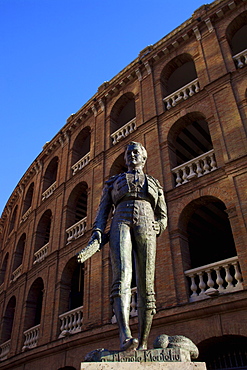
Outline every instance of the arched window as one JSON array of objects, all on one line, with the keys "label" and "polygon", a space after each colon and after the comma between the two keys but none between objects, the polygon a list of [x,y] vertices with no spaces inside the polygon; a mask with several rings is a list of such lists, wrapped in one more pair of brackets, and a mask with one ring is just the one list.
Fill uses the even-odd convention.
[{"label": "arched window", "polygon": [[74,143],[72,151],[72,173],[73,175],[87,165],[90,159],[90,142],[91,136],[89,127],[85,127],[80,133],[75,140]]},{"label": "arched window", "polygon": [[78,264],[76,257],[73,257],[66,265],[62,274],[61,283],[62,288],[61,292],[60,309],[59,309],[61,313],[83,306],[84,290],[84,264]]},{"label": "arched window", "polygon": [[163,92],[165,107],[168,110],[177,105],[178,102],[182,101],[187,99],[199,91],[199,84],[196,71],[194,62],[192,57],[188,54],[182,54],[170,61],[165,67],[162,73],[161,77],[161,81]]},{"label": "arched window", "polygon": [[203,115],[197,112],[194,112],[186,115],[178,120],[172,127],[169,132],[168,137],[169,148],[172,170],[174,176],[176,187],[193,179],[209,173],[211,171],[216,169],[216,164],[215,157],[210,134],[208,124]]},{"label": "arched window", "polygon": [[86,221],[87,211],[87,190],[88,186],[84,181],[75,187],[72,192],[69,198],[67,208],[66,232],[67,234],[67,243],[69,243],[76,239],[80,237],[85,234],[87,219]]},{"label": "arched window", "polygon": [[183,211],[180,217],[180,226],[184,236],[183,239],[182,252],[185,263],[188,269],[184,272],[189,279],[191,300],[195,300],[205,298],[205,294],[215,294],[226,293],[237,290],[242,290],[242,278],[239,265],[234,241],[230,224],[224,203],[218,199],[213,197],[202,197],[190,203]]},{"label": "arched window", "polygon": [[61,281],[61,290],[59,312],[62,314],[59,316],[62,323],[60,330],[60,337],[66,336],[68,333],[72,334],[81,331],[83,316],[84,287],[84,264],[79,264],[74,256],[68,263],[67,263],[62,274]]},{"label": "arched window", "polygon": [[116,102],[111,112],[110,119],[111,117],[111,128],[110,128],[112,143],[113,145],[117,144],[120,140],[124,138],[133,132],[136,128],[136,119],[135,98],[133,93],[126,93]]},{"label": "arched window", "polygon": [[1,286],[4,282],[5,276],[7,269],[9,254],[10,253],[7,253],[4,258],[0,271],[0,284]]},{"label": "arched window", "polygon": [[17,205],[14,209],[10,222],[9,227],[9,235],[13,229],[14,229],[16,221],[18,207]]},{"label": "arched window", "polygon": [[233,257],[237,255],[230,224],[224,203],[218,200],[207,200],[203,198],[193,203],[194,211],[191,215],[187,225],[187,231],[190,255],[191,263],[191,268],[193,268],[223,260]]},{"label": "arched window", "polygon": [[10,352],[11,342],[11,337],[13,325],[16,306],[16,300],[15,296],[12,296],[7,305],[4,315],[2,319],[1,333],[1,337],[0,344],[1,344],[0,349],[0,357],[1,361],[5,360],[8,356],[9,350]]},{"label": "arched window", "polygon": [[37,346],[40,333],[40,325],[42,312],[43,296],[44,284],[42,278],[37,278],[34,282],[30,288],[27,298],[25,307],[24,330],[25,341],[22,350],[25,350],[33,348]]},{"label": "arched window", "polygon": [[86,217],[87,215],[87,195],[86,191],[82,191],[77,200],[75,210],[75,222],[77,222]]},{"label": "arched window", "polygon": [[43,179],[42,196],[42,200],[44,200],[53,194],[54,191],[56,187],[56,183],[58,167],[58,157],[54,157],[49,164],[45,172],[44,178]]},{"label": "arched window", "polygon": [[78,307],[83,306],[84,283],[84,265],[82,264],[77,264],[72,276],[70,293],[69,302],[69,309],[71,310]]},{"label": "arched window", "polygon": [[1,340],[1,344],[11,339],[12,327],[13,327],[14,317],[16,305],[16,300],[15,296],[12,296],[12,297],[9,301],[6,308],[2,321]]},{"label": "arched window", "polygon": [[227,29],[226,35],[231,49],[233,58],[235,62],[237,68],[241,68],[245,66],[247,63],[247,40],[246,36],[247,32],[247,11],[246,11],[242,13],[232,21],[229,25]]},{"label": "arched window", "polygon": [[213,337],[206,340],[198,344],[199,353],[199,357],[196,361],[202,362],[206,362],[206,367],[208,370],[221,369],[227,370],[236,369],[247,369],[247,356],[246,352],[247,342],[247,338],[242,336],[236,335],[225,335],[221,337]]},{"label": "arched window", "polygon": [[13,268],[12,271],[13,275],[12,280],[14,281],[20,276],[22,271],[21,271],[23,256],[26,240],[26,235],[24,232],[18,242],[14,256]]},{"label": "arched window", "polygon": [[31,184],[28,189],[25,197],[23,208],[23,215],[24,215],[30,210],[32,202],[34,189],[34,183],[31,183]]},{"label": "arched window", "polygon": [[34,263],[41,262],[46,256],[48,252],[48,244],[50,239],[50,235],[51,225],[52,214],[50,210],[47,210],[42,216],[39,221],[36,233],[35,244]]}]

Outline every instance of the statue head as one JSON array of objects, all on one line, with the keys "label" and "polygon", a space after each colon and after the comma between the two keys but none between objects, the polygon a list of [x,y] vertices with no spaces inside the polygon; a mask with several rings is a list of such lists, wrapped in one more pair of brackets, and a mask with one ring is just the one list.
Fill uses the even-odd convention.
[{"label": "statue head", "polygon": [[126,165],[127,165],[128,169],[132,169],[143,168],[145,164],[147,157],[147,152],[146,150],[141,143],[132,141],[128,144],[126,148],[124,157]]}]

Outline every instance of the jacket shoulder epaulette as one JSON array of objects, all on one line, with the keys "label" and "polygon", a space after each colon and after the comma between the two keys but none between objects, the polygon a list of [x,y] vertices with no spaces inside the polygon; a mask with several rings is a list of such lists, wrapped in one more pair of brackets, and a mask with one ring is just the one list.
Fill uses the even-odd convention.
[{"label": "jacket shoulder epaulette", "polygon": [[119,175],[114,175],[112,176],[107,180],[105,182],[106,185],[112,185],[115,180],[116,180]]},{"label": "jacket shoulder epaulette", "polygon": [[159,187],[157,188],[163,189],[158,180],[152,176],[150,175],[145,175]]}]

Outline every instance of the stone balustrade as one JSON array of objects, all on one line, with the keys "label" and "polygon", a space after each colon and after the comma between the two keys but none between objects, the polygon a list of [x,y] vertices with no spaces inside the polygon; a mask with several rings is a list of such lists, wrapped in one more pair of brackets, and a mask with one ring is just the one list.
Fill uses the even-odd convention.
[{"label": "stone balustrade", "polygon": [[[137,287],[133,287],[132,289],[131,287],[131,294],[130,311],[130,318],[138,316],[137,315]],[[117,323],[115,313],[112,317],[111,322],[113,324]]]},{"label": "stone balustrade", "polygon": [[66,230],[67,236],[67,244],[80,237],[86,232],[87,221],[87,217],[85,217],[70,227]]},{"label": "stone balustrade", "polygon": [[136,130],[136,118],[134,118],[128,122],[119,129],[112,134],[111,133],[112,143],[113,145],[117,144],[119,141],[123,139],[129,135],[135,130]]},{"label": "stone balustrade", "polygon": [[189,285],[191,293],[190,298],[191,302],[223,294],[241,290],[243,289],[242,278],[238,261],[238,256],[219,261],[215,263],[210,264],[196,268],[185,271],[185,275],[189,280]]},{"label": "stone balustrade", "polygon": [[9,340],[5,342],[0,345],[0,361],[2,361],[6,359],[7,359],[9,352],[10,352],[11,340]]},{"label": "stone balustrade", "polygon": [[237,68],[241,68],[245,66],[246,64],[247,66],[247,49],[244,50],[237,54],[233,56],[233,60],[235,61]]},{"label": "stone balustrade", "polygon": [[20,224],[21,223],[22,223],[26,221],[31,212],[31,208],[30,206],[26,212],[25,212],[21,218]]},{"label": "stone balustrade", "polygon": [[82,330],[83,314],[83,306],[77,308],[64,313],[58,316],[61,321],[60,333],[59,338],[60,338],[80,332]]},{"label": "stone balustrade", "polygon": [[56,180],[51,186],[42,193],[42,201],[43,201],[51,196],[54,192],[56,188]]},{"label": "stone balustrade", "polygon": [[13,282],[16,281],[21,274],[22,272],[22,264],[18,266],[12,274],[12,280]]},{"label": "stone balustrade", "polygon": [[40,330],[40,324],[29,329],[24,332],[25,339],[24,344],[22,348],[22,351],[36,347],[38,342]]},{"label": "stone balustrade", "polygon": [[172,172],[175,176],[176,180],[176,187],[177,187],[195,178],[200,177],[209,173],[217,169],[217,166],[214,153],[213,149],[187,162],[172,169]]},{"label": "stone balustrade", "polygon": [[171,94],[162,99],[165,104],[166,111],[177,105],[180,101],[185,100],[192,96],[196,93],[200,91],[199,83],[198,78],[197,78]]},{"label": "stone balustrade", "polygon": [[48,251],[49,243],[47,243],[36,252],[34,254],[34,260],[33,264],[39,263],[43,261],[47,255],[48,253]]},{"label": "stone balustrade", "polygon": [[89,163],[90,159],[90,152],[89,152],[78,161],[71,167],[72,171],[73,176],[74,175],[79,171],[82,169]]}]

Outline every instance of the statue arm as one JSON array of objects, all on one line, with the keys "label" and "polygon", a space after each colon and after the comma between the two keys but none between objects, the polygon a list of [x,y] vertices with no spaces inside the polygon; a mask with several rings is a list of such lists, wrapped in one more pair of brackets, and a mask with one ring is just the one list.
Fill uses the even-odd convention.
[{"label": "statue arm", "polygon": [[95,233],[95,237],[99,240],[99,235],[103,233],[105,229],[108,217],[109,214],[112,206],[111,189],[111,188],[108,183],[106,183],[103,190],[100,203],[97,212],[95,220],[93,226],[93,233]]},{"label": "statue arm", "polygon": [[78,262],[82,263],[92,256],[95,253],[101,249],[104,244],[108,241],[108,235],[103,234],[111,207],[112,203],[110,190],[108,185],[106,184],[103,191],[100,204],[98,208],[97,214],[94,222],[92,234],[87,246],[83,249],[77,254],[77,258]]},{"label": "statue arm", "polygon": [[159,235],[166,229],[167,225],[167,209],[163,191],[163,190],[160,185],[158,191],[158,200],[154,211],[156,218],[157,221],[160,227],[160,232],[157,234]]}]

